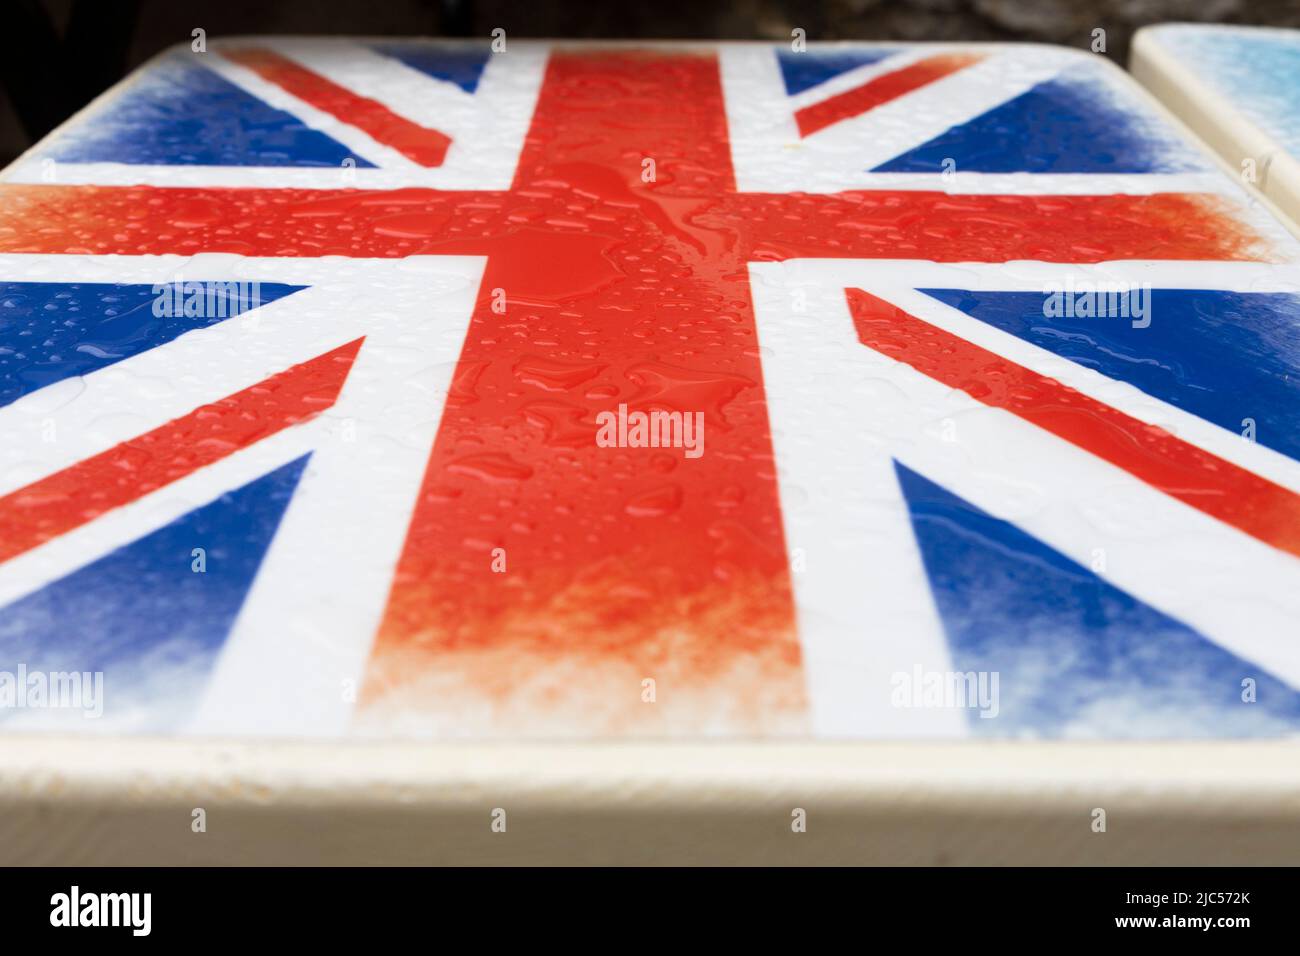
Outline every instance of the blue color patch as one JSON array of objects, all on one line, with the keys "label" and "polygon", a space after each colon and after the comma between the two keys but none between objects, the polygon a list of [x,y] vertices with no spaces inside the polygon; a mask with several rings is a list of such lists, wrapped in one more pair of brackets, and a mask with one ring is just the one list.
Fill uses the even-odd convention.
[{"label": "blue color patch", "polygon": [[143,73],[94,118],[57,137],[48,155],[65,162],[220,166],[339,167],[349,158],[360,168],[374,165],[342,144],[286,112],[274,108],[205,67],[174,57],[162,61]]},{"label": "blue color patch", "polygon": [[[0,669],[14,672],[21,663],[29,671],[103,672],[104,714],[116,727],[126,723],[132,731],[169,731],[193,708],[257,573],[309,456],[304,456],[197,509],[0,610]],[[205,571],[193,571],[194,549],[204,550]]]},{"label": "blue color patch", "polygon": [[1172,133],[1153,116],[1116,102],[1112,91],[1094,77],[1076,74],[1050,80],[966,123],[957,125],[922,145],[874,168],[878,172],[943,172],[945,159],[954,161],[957,171],[992,173],[1146,173],[1179,172],[1206,168],[1204,161],[1175,139]]},{"label": "blue color patch", "polygon": [[1169,289],[1150,290],[1148,327],[1134,327],[1130,318],[1044,316],[1045,293],[922,289],[925,293],[977,319],[1074,362],[1130,384],[1152,396],[1240,435],[1246,418],[1255,421],[1255,441],[1300,461],[1300,295]]},{"label": "blue color patch", "polygon": [[475,92],[491,52],[489,47],[471,48],[460,46],[442,46],[426,43],[406,42],[378,44],[372,47],[376,52],[398,60],[408,66],[433,78],[454,84],[471,94]]},{"label": "blue color patch", "polygon": [[863,50],[807,51],[800,54],[782,46],[776,51],[787,94],[793,96],[856,68],[879,62],[894,54],[896,50]]},{"label": "blue color patch", "polygon": [[1278,141],[1293,157],[1300,156],[1300,109],[1295,108],[1300,99],[1300,31],[1180,25],[1156,28],[1159,40],[1178,53],[1188,67],[1230,101],[1233,107]]},{"label": "blue color patch", "polygon": [[[1300,695],[1277,679],[1206,639],[1193,629],[1142,602],[1008,522],[992,516],[896,461],[895,466],[956,671],[998,674],[997,716],[984,719],[975,708],[968,712],[971,731],[984,736],[1229,737],[1291,734],[1300,728]],[[1256,680],[1257,701],[1242,702],[1242,680]]]},{"label": "blue color patch", "polygon": [[177,285],[0,282],[0,408],[35,390],[71,377],[87,374],[166,343],[188,331],[213,325],[294,293],[305,287],[275,283],[185,283],[176,296]]}]

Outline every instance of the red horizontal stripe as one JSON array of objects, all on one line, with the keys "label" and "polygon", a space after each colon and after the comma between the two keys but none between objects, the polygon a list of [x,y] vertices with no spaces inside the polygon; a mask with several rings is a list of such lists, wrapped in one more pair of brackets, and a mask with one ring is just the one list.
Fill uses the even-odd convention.
[{"label": "red horizontal stripe", "polygon": [[849,289],[846,294],[861,343],[907,364],[931,378],[965,392],[989,406],[1001,408],[1126,471],[1160,491],[1283,551],[1300,556],[1300,495],[1180,439],[1161,428],[1141,422],[1112,407],[917,318],[863,290]]},{"label": "red horizontal stripe", "polygon": [[828,126],[859,115],[953,73],[983,59],[981,54],[937,54],[907,67],[875,78],[859,86],[797,111],[795,117],[801,137],[806,137]]},{"label": "red horizontal stripe", "polygon": [[333,405],[363,340],[358,339],[211,404],[0,498],[0,563],[7,560],[232,454],[292,425],[302,422]]},{"label": "red horizontal stripe", "polygon": [[421,126],[394,113],[377,101],[359,96],[312,71],[274,52],[260,48],[223,49],[222,56],[255,72],[264,79],[280,87],[299,99],[343,122],[361,129],[378,142],[390,147],[423,166],[436,167],[443,163],[452,140],[440,131]]},{"label": "red horizontal stripe", "polygon": [[[532,237],[543,236],[542,243],[599,243],[600,235],[522,230],[515,218],[532,210],[530,197],[498,191],[464,192],[406,189],[392,191],[78,186],[0,183],[0,252],[143,255],[221,252],[243,255],[290,257],[341,256],[387,258],[426,254],[492,255],[517,268],[563,276],[531,246]],[[1197,194],[1073,196],[953,195],[922,191],[864,191],[824,195],[719,192],[707,205],[689,207],[688,227],[703,237],[732,235],[736,246],[715,253],[761,262],[801,257],[919,259],[944,262],[997,262],[1017,260],[1082,263],[1124,259],[1255,261],[1276,259],[1276,251],[1240,217],[1241,205],[1225,197]]]},{"label": "red horizontal stripe", "polygon": [[1242,216],[1246,208],[1237,200],[1206,194],[1163,193],[1146,195],[951,195],[935,191],[871,190],[822,195],[739,193],[714,210],[696,215],[693,221],[702,228],[736,231],[747,241],[746,255],[751,262],[796,258],[875,258],[998,263],[1020,260],[1087,264],[1121,259],[1275,261],[1278,254]]}]

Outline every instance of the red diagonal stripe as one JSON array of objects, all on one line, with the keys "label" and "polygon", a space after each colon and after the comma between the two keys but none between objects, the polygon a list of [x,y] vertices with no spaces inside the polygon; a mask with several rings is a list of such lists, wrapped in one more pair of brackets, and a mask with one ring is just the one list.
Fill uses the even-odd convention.
[{"label": "red diagonal stripe", "polygon": [[255,72],[264,79],[278,86],[319,110],[362,130],[378,142],[390,147],[423,166],[436,167],[443,163],[452,140],[440,131],[421,126],[394,113],[377,101],[359,96],[312,71],[274,52],[260,48],[222,49],[222,56]]},{"label": "red diagonal stripe", "polygon": [[292,425],[302,422],[333,405],[363,340],[358,339],[276,375],[0,498],[0,563],[198,470]]},{"label": "red diagonal stripe", "polygon": [[933,56],[896,71],[875,78],[859,86],[797,111],[795,117],[801,137],[806,137],[826,127],[846,119],[854,117],[953,73],[984,58],[980,54],[954,53]]},{"label": "red diagonal stripe", "polygon": [[847,289],[848,302],[861,342],[993,407],[1002,408],[1120,468],[1162,492],[1279,549],[1300,557],[1300,495],[1182,440],[1158,427],[1139,421],[1114,408],[919,319],[865,291]]}]

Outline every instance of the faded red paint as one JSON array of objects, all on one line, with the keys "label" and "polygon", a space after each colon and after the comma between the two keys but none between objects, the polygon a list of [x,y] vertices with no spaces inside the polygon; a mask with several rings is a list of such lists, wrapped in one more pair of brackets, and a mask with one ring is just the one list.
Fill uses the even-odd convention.
[{"label": "faded red paint", "polygon": [[[717,67],[711,57],[559,56],[553,58],[511,195],[477,215],[514,224],[489,250],[486,273],[461,357],[474,376],[446,410],[373,660],[372,701],[395,715],[435,698],[447,728],[475,726],[475,699],[493,699],[494,727],[505,732],[582,727],[593,732],[792,732],[805,730],[803,684],[769,429],[743,249],[725,250],[732,236],[699,221],[733,188]],[[679,449],[597,448],[595,415],[622,403],[632,408],[705,413],[706,453],[691,460]],[[435,222],[428,238],[428,251],[482,252],[482,241],[454,235]],[[494,547],[506,549],[508,573],[490,572]],[[655,158],[656,183],[642,182],[642,158]],[[642,703],[642,681],[656,680],[656,704]],[[492,289],[507,295],[506,314],[492,312]]]}]

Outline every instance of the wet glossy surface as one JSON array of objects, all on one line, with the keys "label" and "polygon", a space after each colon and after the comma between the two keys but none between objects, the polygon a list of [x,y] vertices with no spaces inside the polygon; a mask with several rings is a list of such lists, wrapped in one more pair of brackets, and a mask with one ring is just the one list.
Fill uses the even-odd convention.
[{"label": "wet glossy surface", "polygon": [[1300,93],[1300,31],[1184,24],[1162,26],[1151,31],[1154,38],[1196,76],[1225,98],[1227,105],[1255,124],[1275,140],[1293,157],[1300,157],[1300,110],[1296,107]]},{"label": "wet glossy surface", "polygon": [[[132,634],[131,615],[182,614],[211,622],[199,649],[184,650],[191,707],[131,677],[129,729],[315,734],[964,736],[1273,734],[1295,728],[1300,659],[1281,627],[1298,597],[1224,613],[1300,581],[1298,481],[1288,424],[1294,416],[1294,245],[1111,75],[1077,54],[982,49],[940,56],[910,48],[779,55],[770,48],[526,51],[543,65],[508,187],[429,188],[460,165],[478,98],[501,88],[530,103],[510,56],[330,47],[230,52],[157,68],[169,84],[179,70],[210,123],[192,130],[140,85],[15,169],[0,187],[0,283],[0,388],[28,397],[2,425],[34,451],[7,461],[0,530],[0,563],[0,646],[47,668],[88,668],[89,644],[31,641],[58,587],[112,590],[114,615],[86,626],[138,651],[137,675],[157,643]],[[271,259],[259,310],[306,331],[345,316],[352,330],[256,365],[260,339],[232,333],[211,361],[251,360],[249,384],[53,470],[38,438],[54,384],[122,373],[146,347],[203,348],[204,322],[187,331],[149,320],[114,353],[95,337],[141,284],[111,280],[119,262],[147,271],[159,256],[188,279]],[[232,496],[295,496],[277,535],[273,505],[248,518],[241,588],[256,587],[238,631],[228,623],[230,592],[213,587],[212,607],[179,607],[165,578],[124,585],[113,570],[163,532],[148,510],[171,483],[228,467],[312,427],[313,441],[353,441],[378,474],[404,473],[401,494],[328,479],[329,459],[280,456],[276,469],[211,481]],[[1155,283],[1151,329],[1049,319],[1041,290],[1068,275]],[[463,308],[452,362],[421,351],[419,274],[389,285],[358,260],[429,258]],[[704,451],[599,444],[599,415],[618,409],[703,415]],[[899,702],[900,675],[999,672],[1002,720],[959,707]],[[101,277],[94,322],[65,320],[58,338],[33,321],[35,280],[58,312],[60,256]],[[104,565],[51,550],[66,535],[137,502]],[[365,571],[328,590],[330,553],[296,545],[294,510],[305,496],[319,503],[317,531]],[[783,189],[741,189],[764,175],[763,136],[790,137],[766,165],[789,164]],[[1198,560],[1199,589],[1180,587],[1158,563],[1167,547]],[[455,107],[444,130],[410,96],[420,83]],[[915,141],[882,161],[864,155],[910,123]],[[970,116],[936,132],[924,113],[960,107]],[[321,611],[322,601],[373,608],[346,622]],[[395,371],[360,379],[352,363],[392,360]],[[234,122],[248,138],[235,159],[219,129]],[[802,260],[839,260],[847,273],[803,273]],[[103,380],[135,403],[149,398],[131,379]],[[385,533],[366,534],[376,497],[383,497]],[[187,570],[194,545],[156,556]],[[1119,506],[1079,505],[1079,484]],[[1244,678],[1262,688],[1259,707],[1240,700]],[[1239,439],[1242,418],[1259,427],[1257,444]],[[337,512],[350,512],[353,532],[327,527]],[[279,183],[269,166],[309,178]]]}]

